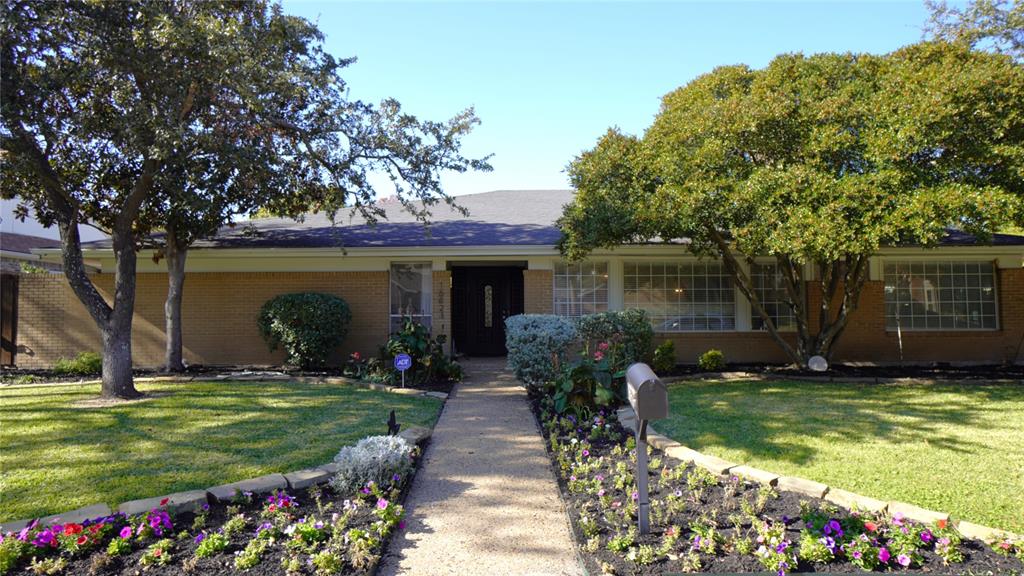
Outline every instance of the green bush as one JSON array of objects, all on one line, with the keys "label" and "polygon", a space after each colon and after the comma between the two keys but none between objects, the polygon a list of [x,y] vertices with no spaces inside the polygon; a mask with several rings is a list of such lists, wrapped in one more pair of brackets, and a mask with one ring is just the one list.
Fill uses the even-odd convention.
[{"label": "green bush", "polygon": [[674,370],[676,363],[674,342],[670,340],[666,340],[656,348],[653,357],[653,368],[656,374],[665,374]]},{"label": "green bush", "polygon": [[585,353],[590,354],[598,350],[603,344],[607,344],[608,348],[604,355],[609,355],[612,373],[622,370],[633,363],[646,360],[651,352],[654,333],[651,323],[645,311],[640,309],[628,309],[620,311],[611,311],[582,316],[577,322],[577,330],[583,344]]},{"label": "green bush", "polygon": [[558,315],[522,314],[509,317],[505,320],[507,357],[508,366],[518,379],[529,386],[538,386],[551,381],[559,376],[559,367],[566,364],[568,352],[577,342],[577,331],[572,321]]},{"label": "green bush", "polygon": [[287,353],[286,363],[304,368],[313,368],[325,365],[329,356],[345,339],[351,319],[351,313],[346,301],[336,296],[320,293],[293,293],[274,297],[263,305],[258,320],[259,328],[270,349],[274,350],[280,345]]},{"label": "green bush", "polygon": [[93,352],[81,352],[73,359],[60,358],[55,363],[53,367],[53,372],[58,375],[79,376],[83,376],[96,375],[102,373],[102,359],[101,355]]},{"label": "green bush", "polygon": [[393,368],[394,358],[399,354],[404,353],[410,355],[413,361],[412,366],[406,373],[406,383],[419,384],[440,380],[451,381],[460,381],[463,375],[461,366],[445,353],[443,347],[447,338],[442,334],[433,339],[428,328],[410,318],[404,318],[401,329],[391,335],[388,341],[381,349],[382,363],[375,368],[378,378],[395,384],[402,379]]},{"label": "green bush", "polygon": [[714,349],[710,349],[699,356],[697,364],[701,370],[709,372],[715,372],[723,370],[726,366],[725,356],[720,350]]}]

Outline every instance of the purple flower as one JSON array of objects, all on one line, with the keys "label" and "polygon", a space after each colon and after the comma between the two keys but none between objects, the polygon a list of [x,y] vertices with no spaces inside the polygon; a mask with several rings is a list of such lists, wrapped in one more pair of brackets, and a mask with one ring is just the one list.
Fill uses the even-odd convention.
[{"label": "purple flower", "polygon": [[701,538],[699,535],[695,535],[690,549],[695,550],[699,549],[701,542]]},{"label": "purple flower", "polygon": [[905,554],[900,554],[897,558],[897,563],[904,567],[908,567],[911,562],[911,558]]},{"label": "purple flower", "polygon": [[597,495],[598,497],[602,497],[605,495],[605,491],[603,488],[598,490]]},{"label": "purple flower", "polygon": [[589,457],[590,453],[588,449],[584,449],[581,454],[582,454],[583,457]]},{"label": "purple flower", "polygon": [[855,550],[852,555],[854,559],[858,559],[858,560],[862,558],[862,552],[858,550]]},{"label": "purple flower", "polygon": [[202,510],[204,511],[208,511],[210,509],[210,505],[208,503],[204,503],[202,506]]},{"label": "purple flower", "polygon": [[901,513],[897,512],[897,513],[893,515],[891,519],[891,523],[895,526],[900,527],[898,526],[903,526],[904,522],[904,517]]},{"label": "purple flower", "polygon": [[394,474],[392,478],[393,483],[397,483],[401,480],[401,476],[398,474]]},{"label": "purple flower", "polygon": [[129,539],[132,535],[132,528],[129,526],[125,526],[120,530],[119,536],[123,539]]},{"label": "purple flower", "polygon": [[781,553],[785,551],[788,547],[789,546],[789,542],[785,540],[784,540],[778,544],[775,548],[776,553]]},{"label": "purple flower", "polygon": [[406,527],[406,523],[404,519],[402,520],[400,520],[398,526],[398,530],[404,530]]},{"label": "purple flower", "polygon": [[639,495],[637,491],[634,491],[631,497],[633,501],[637,501],[639,497]]},{"label": "purple flower", "polygon": [[389,504],[389,503],[386,499],[380,498],[379,498],[377,502],[377,508],[382,510],[387,508]]},{"label": "purple flower", "polygon": [[605,478],[603,475],[599,474],[595,476],[595,480],[602,483]]},{"label": "purple flower", "polygon": [[920,537],[923,542],[927,543],[932,541],[933,539],[933,535],[930,531],[926,530],[921,533]]},{"label": "purple flower", "polygon": [[878,556],[879,561],[884,564],[888,563],[891,556],[891,553],[884,547],[879,549]]},{"label": "purple flower", "polygon": [[204,539],[205,540],[206,536],[205,532],[201,532],[195,536],[194,541],[197,544],[201,543]]}]

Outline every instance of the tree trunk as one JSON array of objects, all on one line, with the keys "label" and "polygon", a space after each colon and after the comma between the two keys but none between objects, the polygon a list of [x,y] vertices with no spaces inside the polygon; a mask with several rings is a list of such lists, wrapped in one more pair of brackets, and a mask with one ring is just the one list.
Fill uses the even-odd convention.
[{"label": "tree trunk", "polygon": [[174,232],[173,227],[168,226],[165,251],[168,275],[168,291],[165,307],[166,346],[165,355],[165,370],[173,372],[181,372],[185,370],[182,351],[182,338],[181,307],[185,275],[185,266],[188,247],[180,242],[178,235]]},{"label": "tree trunk", "polygon": [[141,396],[134,386],[132,368],[131,330],[130,323],[126,330],[124,327],[111,325],[101,329],[103,349],[102,377],[103,381],[101,394],[105,397],[124,398],[133,398]]}]

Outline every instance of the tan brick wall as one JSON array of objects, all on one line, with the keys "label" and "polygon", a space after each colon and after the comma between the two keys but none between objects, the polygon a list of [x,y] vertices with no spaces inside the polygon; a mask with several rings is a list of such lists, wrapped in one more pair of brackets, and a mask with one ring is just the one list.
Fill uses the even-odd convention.
[{"label": "tan brick wall", "polygon": [[551,314],[553,310],[553,270],[523,270],[524,282],[524,313],[529,314]]},{"label": "tan brick wall", "polygon": [[450,271],[434,271],[432,289],[432,333],[435,337],[442,334],[448,337],[444,348],[447,353],[451,352],[452,331],[451,318],[451,279],[452,275]]},{"label": "tan brick wall", "polygon": [[[191,363],[272,365],[282,362],[283,352],[269,353],[255,325],[260,306],[272,296],[288,292],[319,291],[338,295],[348,302],[354,314],[350,333],[340,352],[344,355],[356,350],[373,356],[388,334],[388,272],[279,273],[190,273],[186,279],[183,312],[185,358]],[[19,293],[19,324],[17,365],[24,367],[46,367],[62,356],[70,357],[81,351],[100,351],[99,333],[62,275],[22,275]],[[1001,363],[1013,358],[1024,332],[1024,269],[999,269],[1000,330],[988,332],[903,332],[905,362],[962,361]],[[896,333],[885,331],[882,282],[868,282],[860,303],[838,345],[835,359],[845,361],[896,362],[899,357]],[[787,362],[786,357],[767,333],[738,333],[656,334],[655,343],[673,339],[679,361],[692,364],[699,354],[710,348],[721,349],[730,362]],[[134,358],[137,366],[156,367],[163,361],[163,302],[166,292],[166,274],[140,274],[133,331]],[[526,313],[552,313],[552,271],[524,270],[524,303]],[[434,334],[451,334],[450,272],[438,271],[433,274]],[[109,294],[113,277],[108,274],[94,277],[102,292]],[[814,311],[819,297],[811,284],[807,302]]]},{"label": "tan brick wall", "polygon": [[[266,365],[281,364],[284,355],[281,350],[270,353],[255,323],[261,306],[273,296],[290,292],[313,291],[334,294],[346,300],[353,312],[349,334],[340,350],[338,360],[353,351],[374,355],[388,335],[388,272],[275,273],[189,273],[186,278],[182,311],[184,354],[187,362],[205,364],[245,364]],[[98,331],[62,276],[32,276],[21,285],[19,343],[26,348],[17,355],[17,365],[25,367],[48,367],[58,358],[86,350],[101,350]],[[133,324],[133,355],[136,366],[154,367],[162,364],[164,351],[164,322],[163,307],[168,279],[165,274],[138,274],[136,308]],[[105,296],[110,294],[112,275],[94,275],[94,280]]]}]

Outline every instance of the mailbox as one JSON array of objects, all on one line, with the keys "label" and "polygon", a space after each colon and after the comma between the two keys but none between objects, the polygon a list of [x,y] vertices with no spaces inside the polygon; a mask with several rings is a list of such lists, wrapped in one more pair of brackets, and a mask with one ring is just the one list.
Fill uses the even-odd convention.
[{"label": "mailbox", "polygon": [[668,417],[668,407],[667,388],[646,363],[634,363],[627,370],[626,375],[628,394],[628,400],[638,420],[649,420],[664,419]]}]

